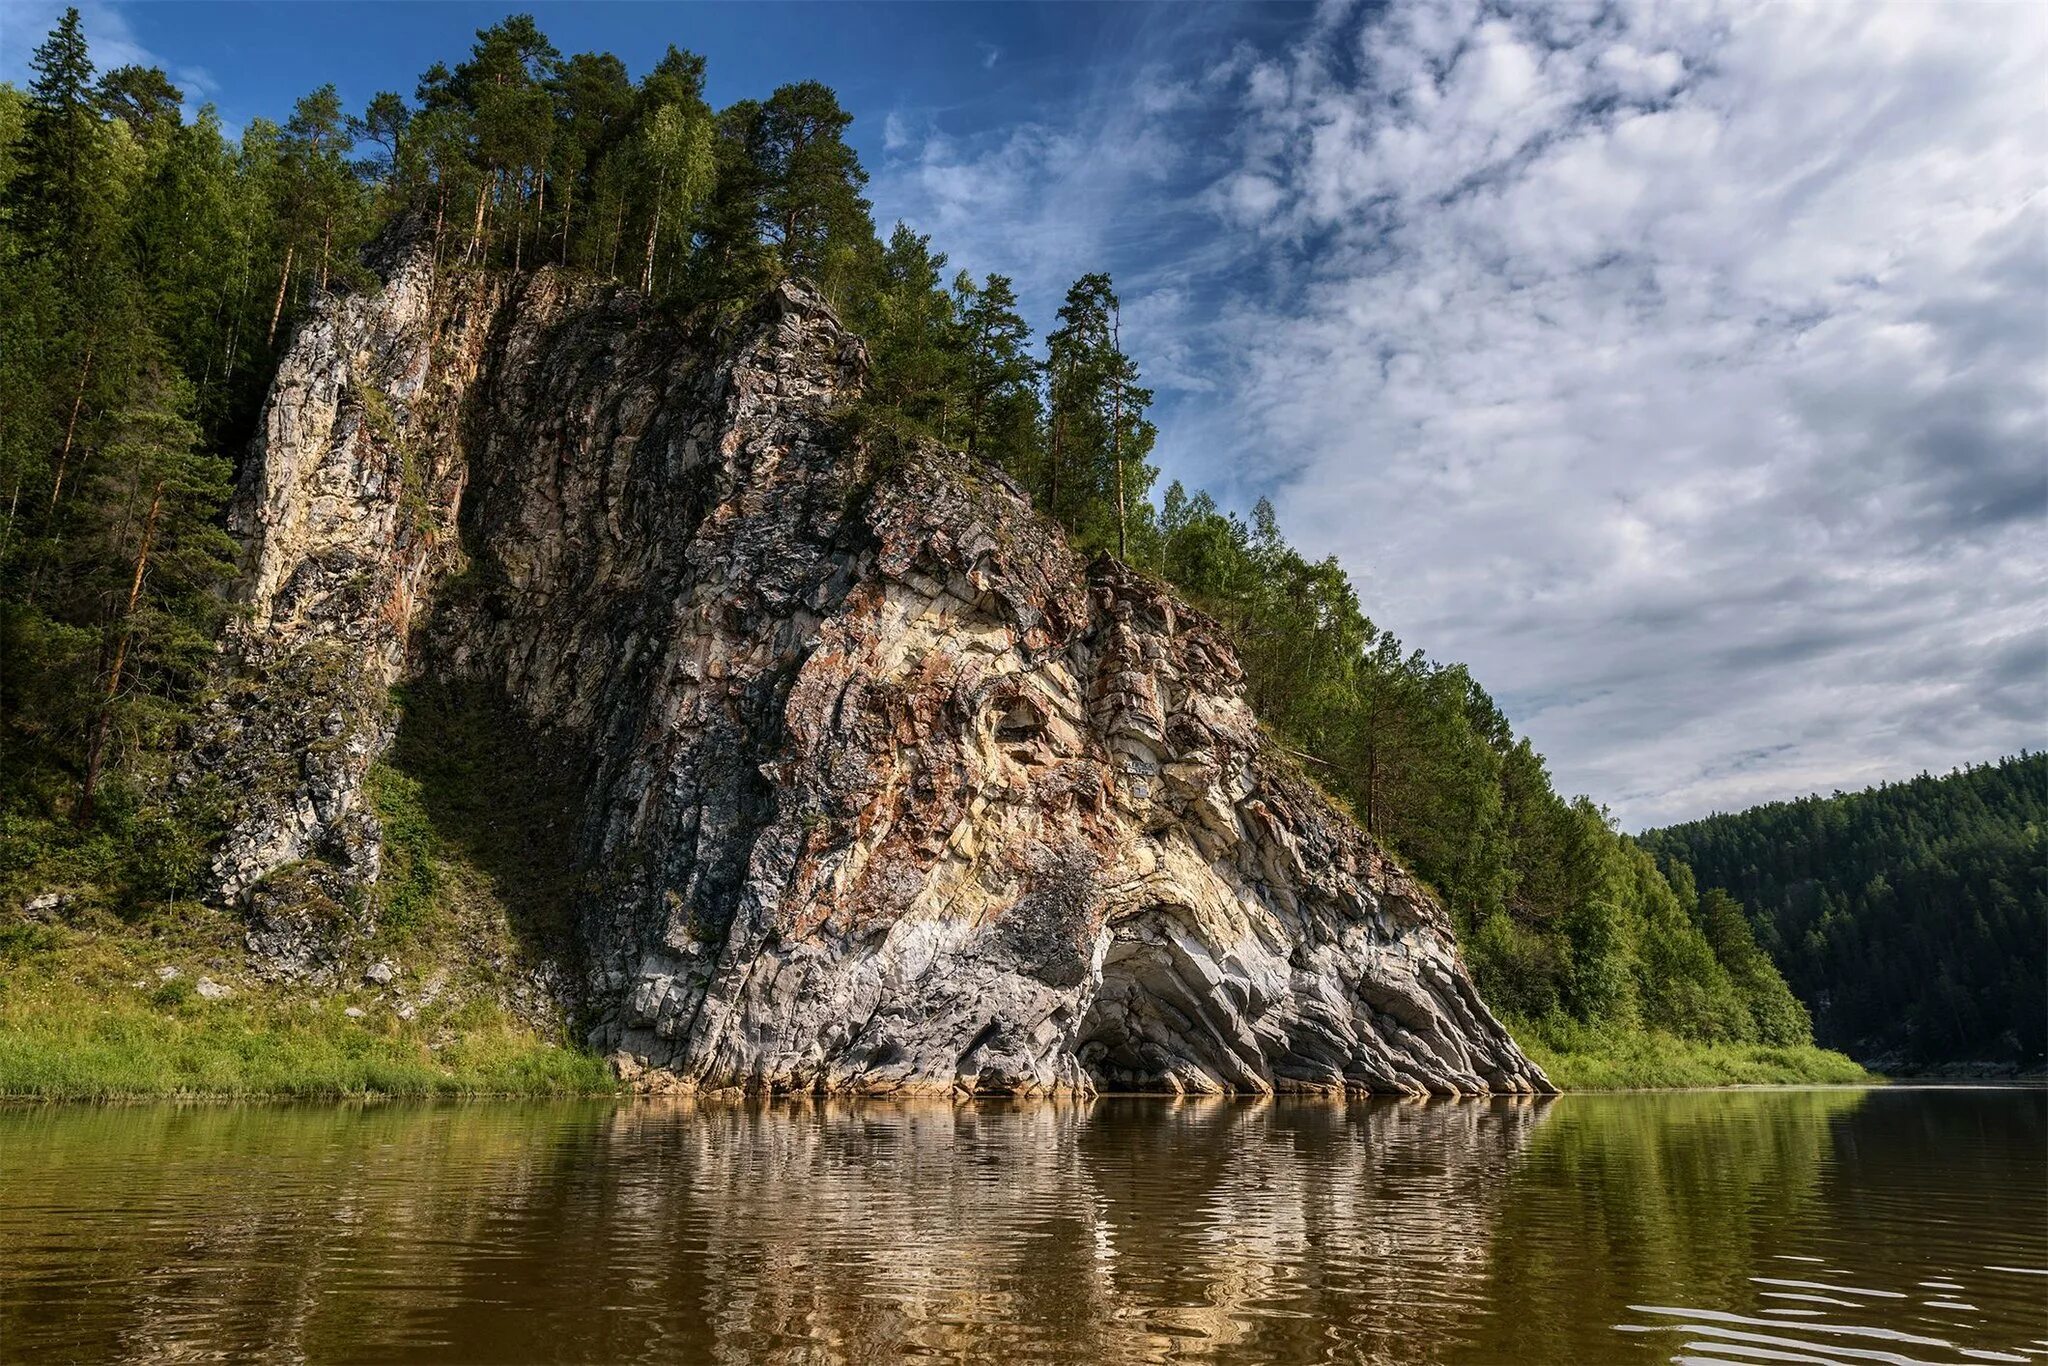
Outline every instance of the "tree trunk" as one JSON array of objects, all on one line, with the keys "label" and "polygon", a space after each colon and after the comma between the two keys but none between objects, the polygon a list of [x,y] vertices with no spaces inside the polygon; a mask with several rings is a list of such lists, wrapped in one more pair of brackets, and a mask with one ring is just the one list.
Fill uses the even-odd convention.
[{"label": "tree trunk", "polygon": [[1379,815],[1378,802],[1379,785],[1378,780],[1378,745],[1369,741],[1367,761],[1365,826],[1367,833],[1377,838],[1384,833]]},{"label": "tree trunk", "polygon": [[642,280],[642,291],[651,295],[653,288],[653,267],[665,193],[665,171],[657,186],[655,202],[655,211],[651,219],[646,246],[646,256]]},{"label": "tree trunk", "polygon": [[79,825],[89,824],[92,816],[96,791],[104,763],[106,745],[111,729],[114,704],[118,697],[127,653],[133,636],[132,626],[163,501],[164,481],[159,480],[154,487],[151,504],[145,520],[124,612],[120,620],[121,630],[108,675],[108,680],[88,746],[80,803],[74,817]]},{"label": "tree trunk", "polygon": [[63,441],[54,473],[53,485],[46,516],[53,514],[59,500],[65,477],[69,454],[73,446],[76,422],[81,409],[83,396],[88,384],[96,343],[95,337],[89,339],[74,400],[71,406]]},{"label": "tree trunk", "polygon": [[1060,468],[1063,455],[1065,412],[1059,397],[1064,385],[1056,378],[1048,390],[1048,398],[1052,408],[1053,420],[1047,474],[1047,500],[1045,510],[1047,515],[1058,521],[1057,499]]},{"label": "tree trunk", "polygon": [[11,491],[6,522],[4,530],[0,530],[0,564],[4,564],[7,551],[11,545],[13,531],[21,488],[21,477],[17,475]]},{"label": "tree trunk", "polygon": [[240,327],[246,315],[251,273],[250,260],[244,256],[242,274],[226,349],[223,356],[223,367],[224,383],[230,383],[234,374],[235,358],[238,349]]},{"label": "tree trunk", "polygon": [[1112,347],[1118,369],[1113,391],[1112,441],[1114,466],[1117,483],[1117,555],[1119,560],[1127,560],[1125,480],[1120,441],[1123,355],[1120,348],[1120,307],[1113,314],[1113,336]]},{"label": "tree trunk", "polygon": [[332,232],[331,215],[323,223],[323,238],[317,290],[322,293],[326,290],[329,277],[329,260]]},{"label": "tree trunk", "polygon": [[485,184],[479,184],[477,192],[477,200],[470,241],[465,252],[465,260],[475,258],[482,237],[489,191]]},{"label": "tree trunk", "polygon": [[266,346],[273,345],[289,282],[295,251],[295,243],[289,243],[280,277],[280,281],[273,309],[273,313],[266,339]]},{"label": "tree trunk", "polygon": [[561,217],[562,221],[560,263],[564,268],[568,265],[571,225],[571,205],[573,201],[574,181],[572,177],[564,190]]}]

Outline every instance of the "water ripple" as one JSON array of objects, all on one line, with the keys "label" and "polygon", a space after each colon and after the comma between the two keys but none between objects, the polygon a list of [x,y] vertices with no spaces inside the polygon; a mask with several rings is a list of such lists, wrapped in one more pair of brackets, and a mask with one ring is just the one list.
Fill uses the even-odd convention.
[{"label": "water ripple", "polygon": [[1109,1101],[1089,1106],[511,1105],[0,1110],[0,1338],[7,1360],[184,1358],[860,1362],[926,1357],[1027,1362],[2022,1361],[2047,1348],[2048,1101],[2037,1093],[1750,1092],[1442,1105],[1185,1104]]}]

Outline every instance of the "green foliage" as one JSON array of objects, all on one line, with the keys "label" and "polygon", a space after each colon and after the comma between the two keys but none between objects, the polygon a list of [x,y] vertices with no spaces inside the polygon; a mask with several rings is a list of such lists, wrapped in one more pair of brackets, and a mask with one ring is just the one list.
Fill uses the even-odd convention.
[{"label": "green foliage", "polygon": [[366,789],[381,828],[383,867],[375,890],[380,934],[402,944],[427,921],[444,886],[439,866],[441,848],[431,816],[427,813],[418,780],[380,763],[369,772]]},{"label": "green foliage", "polygon": [[881,258],[879,276],[855,319],[869,347],[876,369],[866,397],[869,409],[884,412],[897,426],[929,433],[942,442],[952,442],[965,426],[960,393],[965,357],[955,298],[941,287],[947,256],[930,251],[930,239],[898,223]]},{"label": "green foliage", "polygon": [[1018,301],[1008,277],[991,273],[978,285],[963,271],[953,283],[954,309],[962,334],[959,344],[963,449],[998,466],[1024,476],[1034,464],[1042,429],[1041,401],[1034,383],[1039,370],[1029,353],[1030,332],[1017,309]]},{"label": "green foliage", "polygon": [[[1646,833],[1640,840],[1675,872],[1686,864],[1710,890],[1701,900],[1709,936],[1759,945],[1782,970],[1797,1000],[1784,1001],[1769,982],[1753,991],[1751,1009],[1781,1031],[1796,1027],[1800,1001],[1810,1010],[1820,1039],[1863,1056],[1895,1056],[1914,1066],[1957,1060],[2040,1064],[2048,1041],[2048,974],[2043,973],[2042,946],[2048,943],[2048,756],[2023,753],[2016,758],[1852,793],[1777,803]],[[1738,944],[1732,956],[1751,962]]]},{"label": "green foliage", "polygon": [[1845,1056],[1809,1045],[1785,1046],[1686,1039],[1658,1029],[1595,1029],[1557,1016],[1541,1022],[1510,1020],[1511,1031],[1527,1053],[1557,1085],[1568,1091],[1637,1090],[1759,1085],[1864,1085],[1876,1079]]},{"label": "green foliage", "polygon": [[1749,1085],[1866,1085],[1878,1079],[1844,1055],[1805,1044],[1709,1041],[1680,1037],[1664,1030],[1590,1026],[1556,1014],[1539,1019],[1512,1016],[1506,1021],[1517,1042],[1557,1085],[1568,1091],[1692,1088]]},{"label": "green foliage", "polygon": [[[1070,288],[1058,315],[1062,326],[1047,337],[1046,387],[1047,435],[1042,461],[1042,509],[1066,524],[1084,547],[1112,547],[1127,559],[1135,516],[1150,507],[1145,501],[1158,470],[1146,462],[1157,431],[1144,416],[1153,394],[1137,385],[1138,367],[1121,345],[1120,304],[1107,274],[1086,274]],[[1136,531],[1144,539],[1146,517]]]},{"label": "green foliage", "polygon": [[[68,11],[36,56],[34,87],[0,98],[0,131],[9,135],[0,194],[0,586],[0,757],[14,779],[3,799],[20,824],[75,822],[77,835],[46,840],[52,857],[74,868],[119,827],[136,852],[97,862],[127,893],[189,884],[197,859],[162,787],[165,754],[187,723],[221,617],[220,587],[234,550],[218,524],[234,470],[222,452],[239,447],[273,354],[265,337],[289,321],[366,227],[352,176],[338,159],[346,146],[331,90],[307,98],[285,130],[254,120],[239,150],[226,143],[210,110],[184,124],[175,87],[152,68],[120,67],[95,83],[80,20]],[[289,289],[296,259],[301,292]]]},{"label": "green foliage", "polygon": [[[344,1015],[350,997],[322,1001],[286,995],[253,982],[237,982],[227,999],[207,1000],[198,993],[190,964],[231,951],[235,926],[194,911],[179,924],[155,926],[153,935],[95,925],[76,928],[20,924],[0,926],[0,1097],[52,1100],[98,1100],[185,1095],[326,1098],[353,1096],[555,1095],[609,1093],[616,1087],[603,1060],[544,1039],[494,1006],[474,1000],[450,1011],[428,1007],[407,1021],[369,994],[361,998],[362,1019]],[[184,964],[185,971],[160,981],[156,967]]]}]

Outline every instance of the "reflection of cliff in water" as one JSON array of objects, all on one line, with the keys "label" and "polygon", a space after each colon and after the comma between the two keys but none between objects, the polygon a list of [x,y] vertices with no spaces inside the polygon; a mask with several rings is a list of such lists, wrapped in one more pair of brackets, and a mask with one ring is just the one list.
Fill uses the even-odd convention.
[{"label": "reflection of cliff in water", "polygon": [[[47,1243],[73,1242],[63,1275],[31,1255],[0,1276],[0,1330],[31,1348],[46,1330],[97,1358],[156,1358],[204,1348],[236,1355],[397,1358],[448,1350],[465,1359],[870,1360],[922,1353],[1071,1361],[1189,1356],[1417,1360],[1448,1351],[1484,1299],[1488,1241],[1513,1164],[1545,1111],[1525,1100],[1430,1105],[1110,1101],[1078,1106],[699,1105],[663,1105],[77,1112],[0,1117],[0,1145],[37,1156],[35,1181],[49,1184]],[[78,1184],[86,1169],[119,1173],[119,1190]],[[18,1233],[22,1210],[0,1208],[0,1223]],[[77,1243],[94,1248],[82,1275]]]},{"label": "reflection of cliff in water", "polygon": [[[879,1109],[830,1107],[619,1113],[613,1150],[657,1162],[644,1186],[675,1193],[652,1203],[639,1227],[640,1246],[676,1279],[704,1278],[705,1343],[826,1341],[857,1360],[923,1350],[1099,1361],[1233,1347],[1263,1357],[1314,1355],[1341,1341],[1347,1355],[1412,1360],[1420,1346],[1447,1341],[1474,1298],[1502,1180],[1539,1111],[1527,1103],[1351,1107],[1294,1104],[1105,1102],[1084,1108]],[[703,1272],[690,1270],[663,1227],[694,1201],[704,1233]]]}]

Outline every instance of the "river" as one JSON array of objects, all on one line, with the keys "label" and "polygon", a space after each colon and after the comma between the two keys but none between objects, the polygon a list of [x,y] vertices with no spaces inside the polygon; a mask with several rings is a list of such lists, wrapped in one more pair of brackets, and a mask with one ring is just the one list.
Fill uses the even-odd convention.
[{"label": "river", "polygon": [[0,1360],[871,1361],[926,1357],[1024,1362],[1212,1361],[1237,1362],[2024,1362],[2048,1355],[2048,1092],[2010,1087],[1571,1095],[1547,1102],[1314,1104],[1107,1099],[1084,1105],[584,1103],[25,1107],[0,1110]]}]

